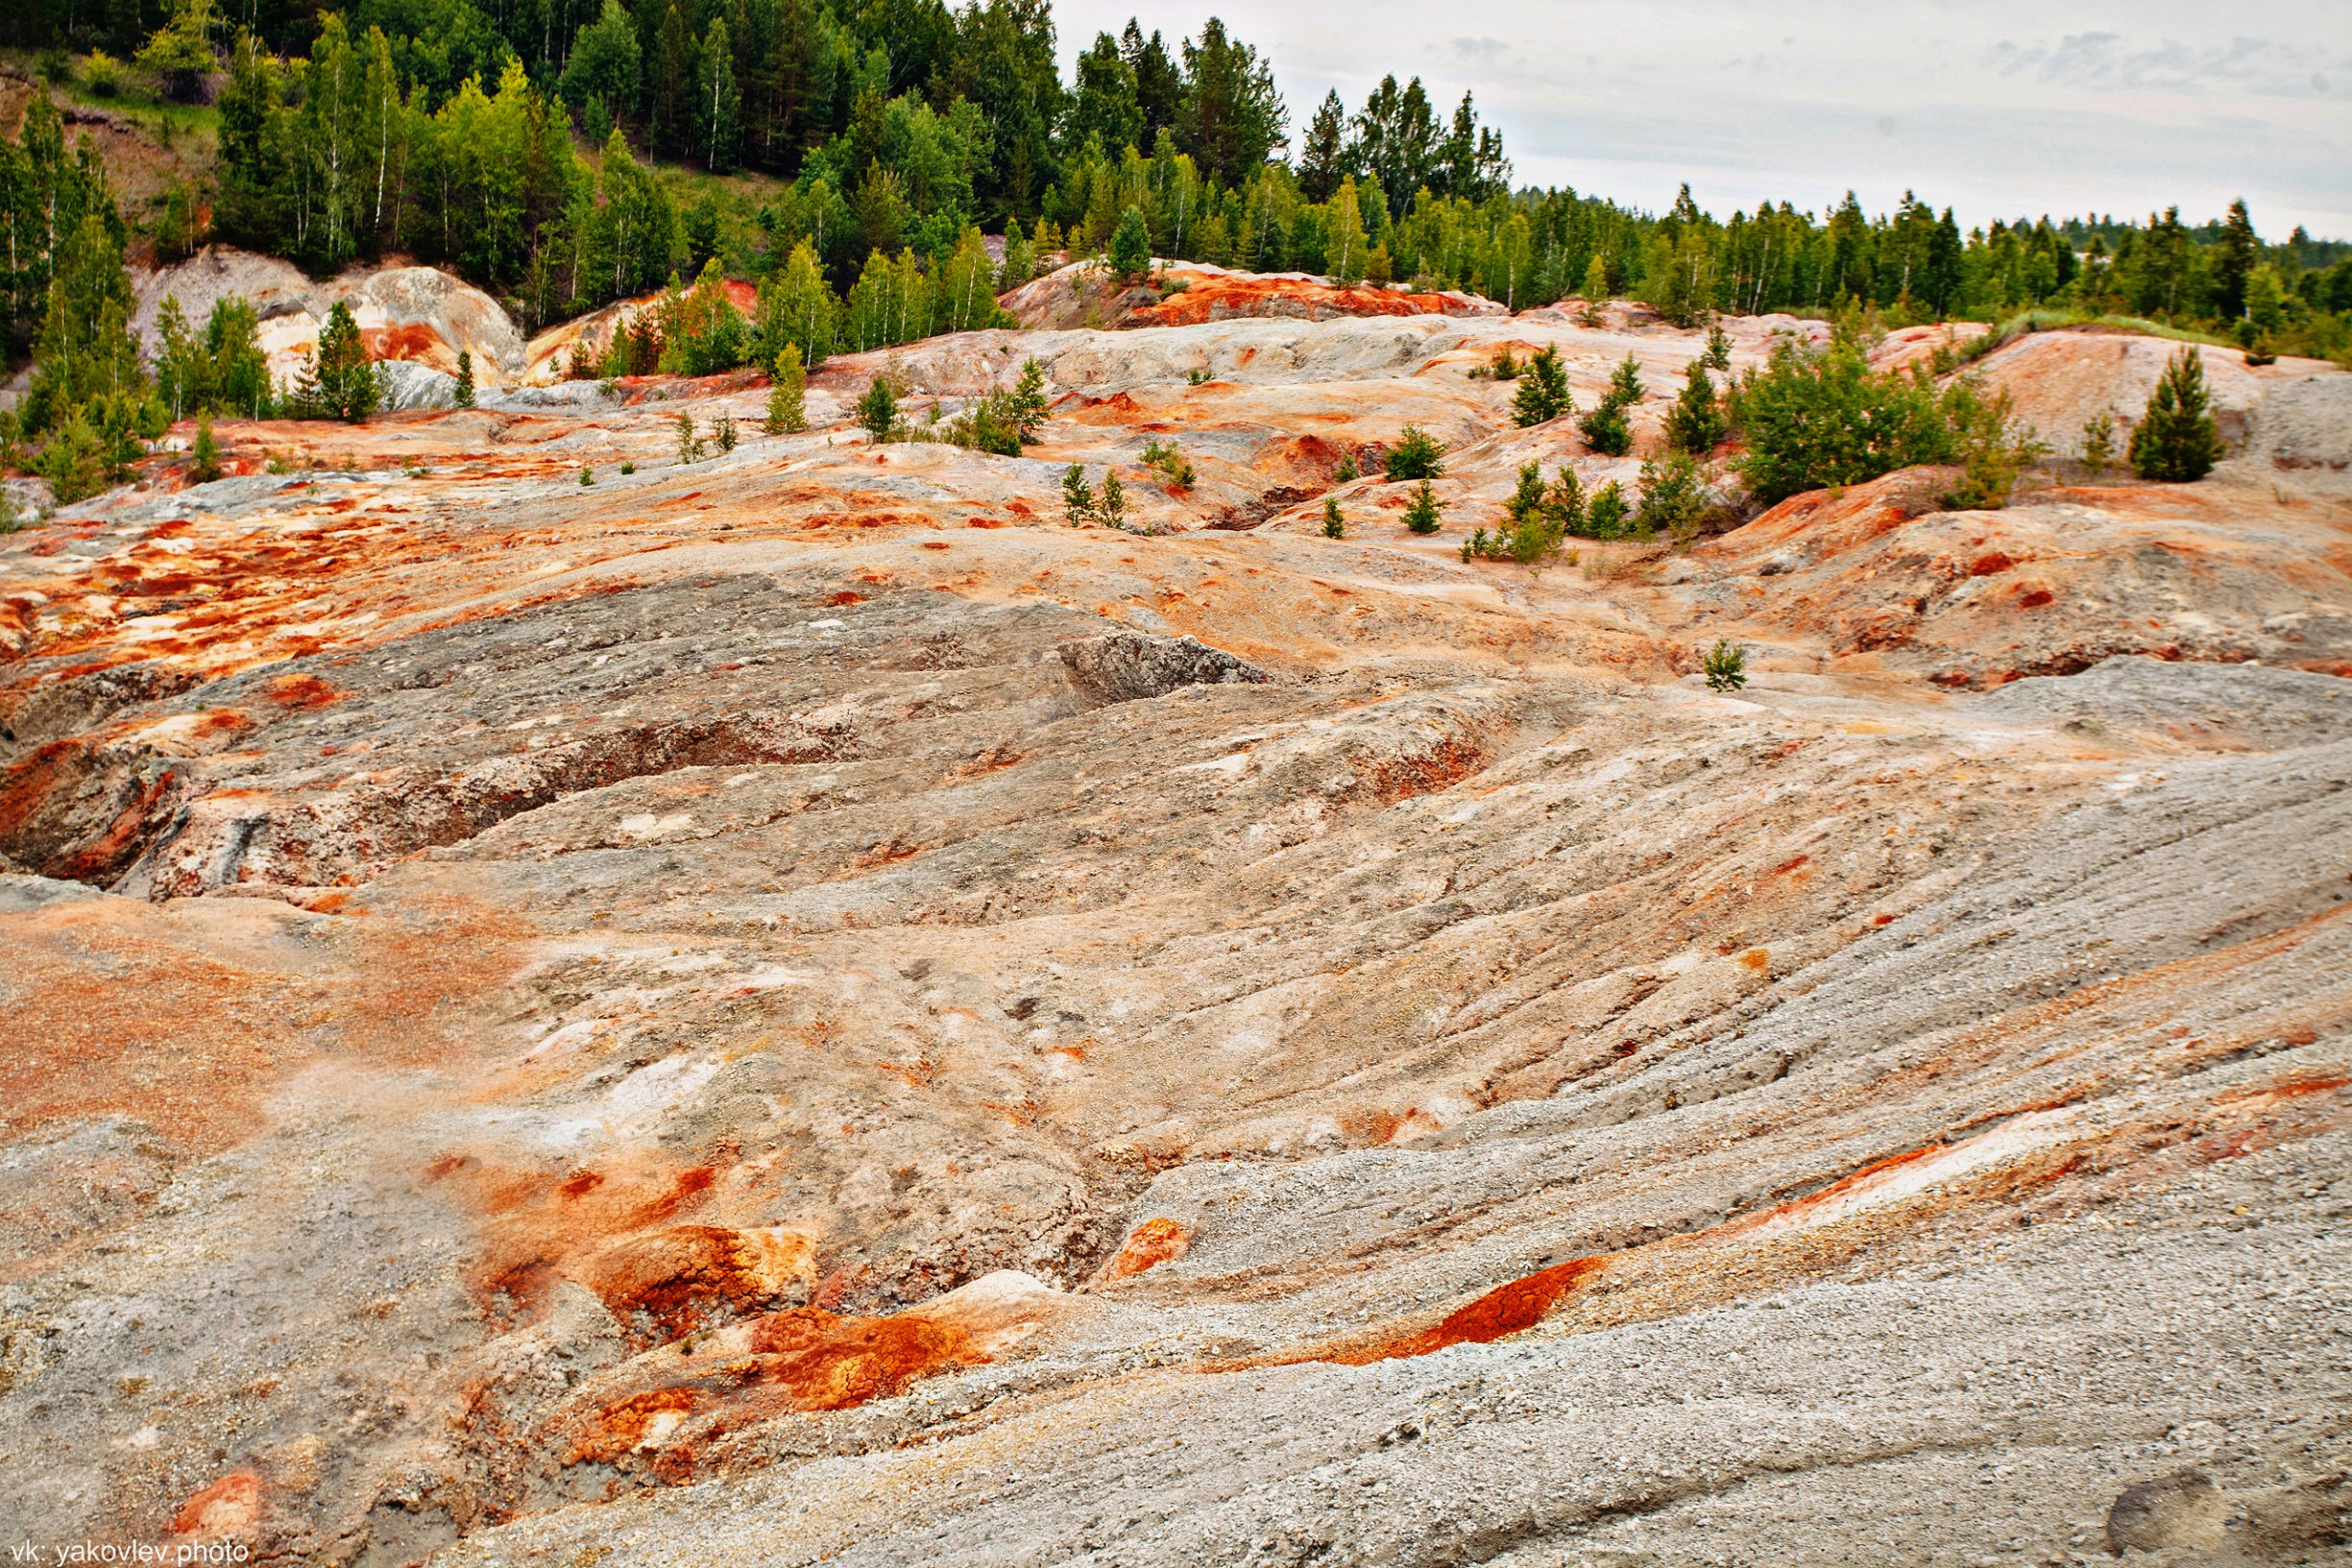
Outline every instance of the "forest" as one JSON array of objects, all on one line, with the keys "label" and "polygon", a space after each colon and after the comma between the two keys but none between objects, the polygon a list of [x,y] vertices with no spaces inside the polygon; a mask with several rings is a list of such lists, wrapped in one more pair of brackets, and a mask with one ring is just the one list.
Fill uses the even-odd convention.
[{"label": "forest", "polygon": [[[663,319],[679,323],[691,284],[726,274],[760,284],[760,312],[672,344],[667,364],[769,363],[788,341],[806,360],[1000,320],[993,297],[1061,256],[1106,255],[1124,226],[1155,256],[1383,284],[1470,289],[1513,306],[1632,296],[1685,326],[1719,314],[1867,312],[1889,325],[2049,310],[2138,320],[2269,353],[2352,354],[2352,248],[2303,233],[2265,241],[2243,204],[2195,225],[2170,206],[2139,220],[2023,218],[1969,227],[1908,191],[1891,212],[1868,213],[1854,196],[1818,214],[1783,202],[1715,217],[1684,192],[1661,213],[1569,188],[1514,187],[1503,137],[1466,92],[1449,111],[1418,78],[1385,78],[1354,110],[1331,93],[1296,127],[1266,58],[1214,18],[1175,43],[1137,21],[1095,39],[1064,81],[1047,0],[358,0],[344,12],[278,0],[16,1],[0,30],[44,83],[15,142],[0,142],[0,350],[40,367],[7,437],[18,446],[83,416],[99,446],[133,442],[157,377],[175,388],[247,386],[246,412],[259,412],[234,320],[187,326],[182,366],[147,366],[126,333],[129,251],[169,260],[213,239],[290,259],[318,277],[396,254],[449,268],[500,299],[527,332],[618,300],[667,291]],[[201,106],[214,137],[206,171],[134,225],[49,100]],[[748,217],[721,203],[720,175],[757,181]],[[660,347],[643,343],[592,374],[663,365]]]}]

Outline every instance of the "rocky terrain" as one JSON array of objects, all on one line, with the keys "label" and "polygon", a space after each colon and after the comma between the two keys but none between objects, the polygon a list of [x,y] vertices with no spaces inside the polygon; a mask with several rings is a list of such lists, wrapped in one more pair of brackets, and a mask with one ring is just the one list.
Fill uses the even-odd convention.
[{"label": "rocky terrain", "polygon": [[[1458,558],[1530,459],[1629,484],[1701,339],[1615,305],[1599,322],[1433,296],[1400,314],[1309,280],[1210,277],[1105,325],[1052,277],[1013,303],[1030,325],[836,359],[810,381],[810,433],[762,436],[757,377],[528,385],[529,345],[472,412],[403,411],[359,426],[219,423],[231,476],[195,487],[177,464],[0,542],[0,1540],[140,1542],[328,1563],[1608,1563],[2337,1562],[2352,1535],[2352,375],[2207,351],[2239,456],[2195,486],[2042,482],[2002,512],[1939,511],[1932,471],[1797,497],[1688,551],[1613,543],[1540,571]],[[2055,445],[2109,404],[2131,417],[2169,344],[2045,332],[1978,361]],[[903,375],[917,434],[1038,357],[1055,413],[1026,456],[863,439],[846,410],[878,373]],[[1519,430],[1488,363],[1556,343],[1586,405],[1629,352],[1649,385],[1633,459],[1588,456],[1567,421]],[[1415,539],[1370,459],[1412,422],[1449,444],[1440,535]],[[1063,524],[1061,472],[1121,473],[1135,532]],[[1697,659],[1719,637],[1750,649],[1747,688],[1710,692]],[[1741,365],[1818,323],[1727,321]],[[743,432],[734,450],[681,462],[679,417]],[[1195,465],[1180,490],[1140,457],[1159,440]]]}]

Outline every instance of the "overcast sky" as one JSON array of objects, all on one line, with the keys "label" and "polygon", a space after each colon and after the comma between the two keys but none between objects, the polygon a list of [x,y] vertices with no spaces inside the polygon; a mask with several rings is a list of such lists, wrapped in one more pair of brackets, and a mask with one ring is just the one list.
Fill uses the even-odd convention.
[{"label": "overcast sky", "polygon": [[2097,211],[2137,216],[2176,202],[2191,222],[2217,215],[2243,194],[2264,236],[2281,239],[2299,222],[2316,237],[2352,239],[2352,5],[2345,0],[2000,0],[1988,4],[1790,0],[1767,6],[1723,0],[1250,0],[1143,10],[1132,1],[1055,0],[1063,61],[1137,12],[1174,44],[1212,13],[1272,60],[1297,132],[1329,87],[1354,110],[1383,74],[1419,75],[1443,114],[1469,89],[1485,122],[1502,128],[1517,183],[1560,184],[1658,209],[1686,179],[1701,205],[1721,216],[1770,198],[1819,211],[1853,187],[1871,212],[1888,210],[1908,186],[1971,228],[1991,218]]}]

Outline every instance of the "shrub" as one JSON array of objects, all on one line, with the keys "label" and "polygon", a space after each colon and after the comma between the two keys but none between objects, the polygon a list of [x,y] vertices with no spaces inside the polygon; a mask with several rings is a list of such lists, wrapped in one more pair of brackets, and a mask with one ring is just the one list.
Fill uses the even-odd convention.
[{"label": "shrub", "polygon": [[584,465],[579,471],[578,484],[583,487],[592,486],[596,482],[594,473],[593,468]]},{"label": "shrub", "polygon": [[1486,374],[1494,380],[1515,380],[1522,374],[1522,366],[1514,358],[1510,346],[1506,343],[1497,355],[1486,369]]},{"label": "shrub", "polygon": [[722,414],[719,419],[715,438],[716,446],[721,453],[731,453],[740,443],[736,423],[731,414]]},{"label": "shrub", "polygon": [[1527,427],[1560,418],[1573,408],[1564,369],[1556,347],[1547,346],[1530,359],[1514,400],[1514,420],[1518,426]]},{"label": "shrub", "polygon": [[1345,535],[1345,522],[1336,498],[1325,497],[1322,514],[1322,535],[1331,539],[1342,539]]},{"label": "shrub", "polygon": [[1114,470],[1107,469],[1095,507],[1097,519],[1108,526],[1123,529],[1127,527],[1124,487]]},{"label": "shrub", "polygon": [[2086,421],[2082,428],[2079,459],[2095,482],[2116,462],[2116,421],[2113,409],[2109,408]]},{"label": "shrub", "polygon": [[1443,475],[1443,468],[1442,458],[1447,448],[1417,425],[1406,424],[1397,443],[1387,454],[1384,463],[1386,476],[1390,481],[1415,480],[1427,481]]},{"label": "shrub", "polygon": [[93,95],[104,98],[113,98],[123,89],[125,74],[123,62],[102,50],[93,50],[85,60],[84,73],[85,84]]},{"label": "shrub", "polygon": [[1403,520],[1410,531],[1418,535],[1433,534],[1439,530],[1441,520],[1438,507],[1428,478],[1422,478],[1403,515]]},{"label": "shrub", "polygon": [[1943,496],[1944,505],[1959,509],[1983,510],[2004,508],[2018,479],[2027,468],[2049,455],[2050,448],[2027,427],[2015,422],[2012,397],[2005,388],[1988,398],[1973,375],[1956,383],[1944,394],[1943,410],[1964,471],[1959,485]]},{"label": "shrub", "polygon": [[681,413],[676,419],[678,441],[678,462],[682,465],[691,464],[701,459],[706,453],[705,444],[696,431],[692,417]]},{"label": "shrub", "polygon": [[623,461],[620,470],[624,476],[634,474],[636,470],[636,466],[633,461]]},{"label": "shrub", "polygon": [[1196,480],[1196,474],[1192,465],[1181,454],[1174,443],[1161,443],[1155,441],[1148,444],[1141,457],[1146,466],[1158,469],[1166,477],[1173,491],[1180,492],[1190,488]]},{"label": "shrub", "polygon": [[855,406],[854,416],[856,422],[867,432],[871,441],[878,444],[890,441],[899,423],[898,401],[887,374],[877,375]]},{"label": "shrub", "polygon": [[1746,684],[1744,649],[1720,639],[1705,657],[1703,667],[1709,688],[1720,693],[1740,689]]},{"label": "shrub", "polygon": [[1685,548],[1696,533],[1705,506],[1701,476],[1696,460],[1686,455],[1671,457],[1663,464],[1644,460],[1638,477],[1637,519],[1642,534],[1663,533]]},{"label": "shrub", "polygon": [[2127,453],[2135,475],[2145,480],[2172,483],[2192,482],[2204,476],[2224,452],[2210,412],[2199,350],[2188,346],[2172,355],[2149,401],[2145,418],[2133,433]]},{"label": "shrub", "polygon": [[1333,473],[1333,481],[1337,484],[1353,483],[1360,475],[1357,454],[1351,449],[1344,453]]},{"label": "shrub", "polygon": [[470,350],[460,350],[453,395],[455,407],[469,409],[476,406],[476,391],[473,366]]}]

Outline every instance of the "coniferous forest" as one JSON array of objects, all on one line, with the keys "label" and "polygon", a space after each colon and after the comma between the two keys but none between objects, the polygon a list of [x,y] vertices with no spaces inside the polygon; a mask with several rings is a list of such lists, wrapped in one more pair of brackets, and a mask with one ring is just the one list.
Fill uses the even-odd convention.
[{"label": "coniferous forest", "polygon": [[[18,0],[0,15],[0,48],[13,49],[41,83],[16,141],[0,144],[0,349],[36,360],[34,393],[6,432],[12,446],[64,430],[101,458],[199,405],[254,414],[285,404],[287,391],[255,383],[251,320],[171,321],[159,363],[145,363],[128,331],[127,251],[167,261],[214,239],[288,259],[319,277],[396,254],[448,268],[502,300],[526,331],[667,287],[668,340],[580,374],[770,363],[788,342],[805,361],[1003,320],[993,298],[1058,254],[1103,253],[1138,220],[1155,256],[1482,293],[1515,308],[1572,297],[1636,297],[1682,326],[1720,313],[1871,311],[1887,324],[2008,317],[2036,307],[2142,319],[2266,351],[2352,355],[2352,247],[2305,235],[2265,239],[2243,203],[2200,224],[2169,207],[2135,222],[2098,215],[1972,225],[1908,192],[1891,212],[1770,205],[1718,218],[1684,194],[1662,213],[1567,188],[1514,187],[1504,139],[1466,92],[1450,109],[1418,79],[1387,78],[1354,109],[1333,95],[1296,118],[1260,52],[1216,20],[1175,41],[1136,21],[1095,39],[1064,81],[1047,0],[360,0],[340,12],[288,0]],[[49,98],[180,115],[211,143],[198,174],[143,213],[126,213]],[[715,285],[724,275],[759,283],[757,318],[740,320]]]}]

